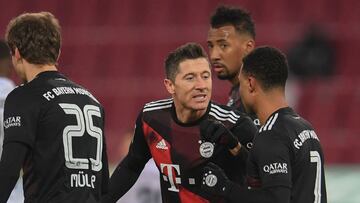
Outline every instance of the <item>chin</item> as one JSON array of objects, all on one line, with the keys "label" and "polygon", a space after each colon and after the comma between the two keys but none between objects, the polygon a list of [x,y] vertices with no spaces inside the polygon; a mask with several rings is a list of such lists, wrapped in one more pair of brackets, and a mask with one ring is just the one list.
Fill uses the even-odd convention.
[{"label": "chin", "polygon": [[206,102],[199,104],[195,104],[192,106],[192,110],[193,109],[198,111],[199,110],[206,110],[208,106],[209,102],[204,103]]},{"label": "chin", "polygon": [[223,80],[227,80],[230,78],[226,75],[222,74],[218,74],[217,77],[218,79]]}]

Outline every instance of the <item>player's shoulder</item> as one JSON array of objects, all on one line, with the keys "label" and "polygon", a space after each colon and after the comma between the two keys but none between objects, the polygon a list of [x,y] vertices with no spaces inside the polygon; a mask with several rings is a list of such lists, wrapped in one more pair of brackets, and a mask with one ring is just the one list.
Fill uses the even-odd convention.
[{"label": "player's shoulder", "polygon": [[155,100],[147,103],[143,106],[142,111],[143,113],[148,112],[155,112],[163,110],[167,110],[171,108],[173,104],[173,99],[171,98],[166,98],[168,99]]},{"label": "player's shoulder", "polygon": [[277,111],[270,116],[265,123],[259,130],[259,134],[274,134],[278,136],[284,136],[282,135],[291,136],[292,132],[311,127],[308,122],[307,122],[290,108],[285,108]]},{"label": "player's shoulder", "polygon": [[210,103],[210,107],[214,109],[216,108],[217,109],[221,109],[225,111],[232,111],[237,114],[241,114],[239,113],[241,112],[229,106],[217,103],[218,102],[211,101]]},{"label": "player's shoulder", "polygon": [[284,119],[281,113],[277,112],[271,115],[263,124],[258,131],[258,134],[255,136],[254,141],[254,146],[256,146],[257,151],[263,151],[262,148],[266,148],[270,143],[273,145],[276,143],[282,143],[286,145],[289,145],[292,135],[289,135],[289,133],[288,129],[284,124],[283,119]]},{"label": "player's shoulder", "polygon": [[94,101],[99,105],[102,106],[98,99],[94,96],[92,92],[85,87],[84,87],[81,85],[70,80],[67,81],[72,85],[73,85],[72,88],[74,92],[78,95],[85,95],[92,99]]},{"label": "player's shoulder", "polygon": [[280,120],[281,120],[281,114],[279,117],[279,113],[274,113],[276,114],[271,115],[267,120],[261,127],[259,130],[259,134],[270,134],[280,130],[283,126]]},{"label": "player's shoulder", "polygon": [[40,102],[36,96],[34,95],[32,91],[28,89],[28,86],[24,85],[20,85],[11,91],[7,96],[5,100],[4,106],[5,112],[11,112],[16,111],[25,112],[32,111],[36,111],[41,107]]},{"label": "player's shoulder", "polygon": [[233,124],[235,124],[241,119],[245,117],[245,114],[242,113],[232,108],[225,105],[214,103],[216,102],[210,102],[209,116],[212,117],[217,120],[224,122],[229,122]]},{"label": "player's shoulder", "polygon": [[23,84],[22,84],[20,85],[15,87],[7,96],[7,97],[6,101],[10,101],[18,103],[18,102],[25,101],[25,102],[28,101],[29,97],[32,97],[31,91],[30,93],[27,86]]}]

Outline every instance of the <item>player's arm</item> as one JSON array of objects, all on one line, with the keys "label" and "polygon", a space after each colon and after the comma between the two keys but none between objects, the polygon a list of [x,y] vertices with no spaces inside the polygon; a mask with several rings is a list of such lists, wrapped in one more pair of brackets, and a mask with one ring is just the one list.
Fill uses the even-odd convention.
[{"label": "player's arm", "polygon": [[137,118],[134,136],[130,146],[128,154],[126,156],[117,167],[112,175],[110,179],[109,187],[109,191],[107,195],[103,198],[103,202],[109,203],[111,202],[115,202],[125,194],[135,183],[143,169],[145,165],[148,161],[150,159],[151,155],[146,142],[144,136],[142,125],[142,112]]},{"label": "player's arm", "polygon": [[101,193],[102,195],[106,195],[108,193],[109,181],[109,171],[107,155],[105,148],[106,150],[106,146],[104,143],[103,152],[102,161],[103,165],[102,172],[102,178]]},{"label": "player's arm", "polygon": [[7,97],[4,110],[4,142],[3,153],[1,158],[0,167],[0,203],[6,202],[6,201],[15,185],[19,176],[20,170],[27,154],[31,149],[35,141],[35,136],[37,117],[39,109],[34,105],[38,105],[35,103],[27,103],[29,100],[28,95],[23,93],[20,88],[11,92]]},{"label": "player's arm", "polygon": [[[108,193],[109,177],[109,170],[108,163],[107,152],[106,143],[105,132],[103,135],[103,143],[102,160],[103,165],[102,172],[102,186],[101,191],[102,195],[104,195]],[[105,114],[103,110],[103,126],[105,126]]]},{"label": "player's arm", "polygon": [[291,192],[290,188],[281,186],[279,186],[263,189],[248,189],[244,187],[237,185],[235,185],[231,193],[228,198],[231,202],[235,203],[239,202],[240,199],[242,203],[275,203],[273,202],[280,203],[290,203],[290,198]]},{"label": "player's arm", "polygon": [[227,147],[231,153],[235,156],[239,156],[245,161],[247,157],[248,150],[252,143],[253,138],[257,131],[257,129],[252,122],[250,118],[244,116],[244,118],[240,118],[234,127],[230,130],[223,124],[219,121],[209,120],[205,120],[201,122],[200,126],[200,130],[202,138],[203,139],[210,142],[223,145]]},{"label": "player's arm", "polygon": [[252,147],[253,143],[253,140],[255,135],[258,131],[257,127],[255,126],[253,122],[248,116],[244,116],[242,115],[236,124],[231,130],[231,131],[236,138],[237,138],[239,142],[237,147],[233,148],[230,152],[243,162],[246,162],[248,155],[248,150]]},{"label": "player's arm", "polygon": [[243,203],[289,203],[290,199],[291,191],[289,187],[279,185],[265,188],[255,189],[248,189],[247,187],[241,186],[229,180],[222,169],[213,163],[209,163],[204,169],[204,171],[202,187],[206,192],[217,195],[222,196],[231,202],[236,203],[240,202]]},{"label": "player's arm", "polygon": [[241,115],[236,124],[232,129],[231,127],[231,131],[236,138],[237,138],[239,142],[237,147],[236,147],[229,151],[234,155],[236,160],[237,161],[233,162],[238,164],[238,168],[243,168],[245,172],[246,170],[246,165],[243,163],[246,163],[249,155],[249,151],[252,147],[254,138],[255,135],[258,131],[257,127],[254,124],[250,117],[243,115]]},{"label": "player's arm", "polygon": [[236,153],[242,149],[241,145],[238,140],[228,128],[222,123],[220,121],[207,119],[208,120],[205,120],[200,123],[200,127],[201,139],[207,142],[210,142],[215,144],[216,145],[223,145],[227,147],[230,152],[234,155],[238,155],[233,153],[236,149]]},{"label": "player's arm", "polygon": [[[203,189],[211,193],[223,196],[233,202],[237,202],[241,201],[242,203],[259,202],[269,202],[286,203],[290,202],[291,187],[292,183],[291,180],[292,174],[290,160],[291,153],[287,141],[273,132],[266,132],[259,135],[262,138],[257,140],[251,152],[251,156],[255,158],[257,165],[257,170],[259,174],[259,178],[261,181],[261,186],[257,189],[250,189],[237,185],[228,179],[223,171],[217,166],[213,164],[208,165],[205,169],[203,177]],[[208,183],[211,178],[211,173],[217,177],[217,186],[212,186]]]},{"label": "player's arm", "polygon": [[6,143],[3,148],[3,152],[0,163],[0,203],[6,203],[18,179],[21,168],[27,152],[29,148],[25,145],[21,143],[16,142],[12,142],[10,143]]}]

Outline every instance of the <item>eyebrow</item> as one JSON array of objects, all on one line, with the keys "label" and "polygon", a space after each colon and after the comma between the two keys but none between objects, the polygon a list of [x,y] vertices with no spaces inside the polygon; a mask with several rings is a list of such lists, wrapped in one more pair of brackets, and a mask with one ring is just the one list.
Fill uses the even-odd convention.
[{"label": "eyebrow", "polygon": [[191,72],[186,74],[182,77],[184,78],[190,75],[192,76],[196,74],[192,72]]},{"label": "eyebrow", "polygon": [[[227,40],[223,38],[219,39],[218,39],[214,42],[217,43],[227,42]],[[210,40],[207,40],[208,45],[210,43],[214,43]]]},{"label": "eyebrow", "polygon": [[[186,74],[182,77],[184,78],[190,75],[193,76],[197,74],[193,72],[191,72]],[[207,73],[207,74],[211,74],[211,72],[207,70],[204,71],[199,74],[201,75]]]},{"label": "eyebrow", "polygon": [[218,39],[220,40],[216,40],[216,42],[227,42],[227,40],[225,39]]}]

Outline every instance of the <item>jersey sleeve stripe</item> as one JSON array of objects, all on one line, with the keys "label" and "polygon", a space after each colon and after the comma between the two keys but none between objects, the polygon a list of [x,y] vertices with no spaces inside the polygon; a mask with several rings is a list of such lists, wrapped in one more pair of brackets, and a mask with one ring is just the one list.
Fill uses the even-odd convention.
[{"label": "jersey sleeve stripe", "polygon": [[224,118],[220,117],[211,111],[210,110],[209,115],[210,115],[221,121],[226,121],[226,120],[234,124],[236,123],[236,122],[229,118]]},{"label": "jersey sleeve stripe", "polygon": [[236,118],[238,118],[241,116],[237,114],[233,111],[229,111],[222,108],[217,105],[213,104],[211,104],[211,108],[212,107],[223,113],[227,114],[231,114],[232,115]]},{"label": "jersey sleeve stripe", "polygon": [[156,110],[162,109],[169,108],[173,105],[171,104],[167,105],[154,107],[145,108],[144,107],[143,112],[146,112]]},{"label": "jersey sleeve stripe", "polygon": [[169,99],[165,99],[153,101],[146,103],[145,106],[151,105],[159,103],[166,103],[170,101],[174,101],[173,100],[172,98],[167,98]]},{"label": "jersey sleeve stripe", "polygon": [[153,101],[152,101],[146,104],[151,104],[165,102],[174,100],[171,98],[167,98],[169,99],[164,99]]},{"label": "jersey sleeve stripe", "polygon": [[225,119],[230,119],[234,121],[235,123],[238,119],[239,118],[235,118],[230,114],[223,114],[215,109],[211,109],[210,112],[212,112],[218,116]]},{"label": "jersey sleeve stripe", "polygon": [[274,125],[278,117],[278,113],[277,112],[274,116],[274,117],[271,123],[268,128],[268,130],[271,130],[273,125]]},{"label": "jersey sleeve stripe", "polygon": [[159,103],[149,103],[145,104],[145,108],[159,106],[167,104],[171,104],[173,102],[171,99],[170,101]]},{"label": "jersey sleeve stripe", "polygon": [[269,126],[274,116],[271,116],[270,118],[265,125],[263,129],[263,131],[266,131],[268,126]]},{"label": "jersey sleeve stripe", "polygon": [[259,133],[262,132],[264,126],[261,126],[260,130],[259,128]]}]

